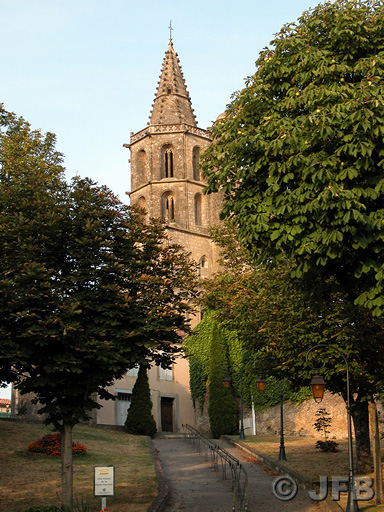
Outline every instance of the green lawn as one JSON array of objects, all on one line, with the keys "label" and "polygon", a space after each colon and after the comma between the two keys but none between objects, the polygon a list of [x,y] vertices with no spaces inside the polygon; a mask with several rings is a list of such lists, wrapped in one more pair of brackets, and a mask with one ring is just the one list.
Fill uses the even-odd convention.
[{"label": "green lawn", "polygon": [[[109,512],[145,512],[157,493],[158,487],[152,458],[146,436],[132,436],[122,431],[94,428],[79,425],[74,428],[73,440],[87,447],[87,455],[74,457],[74,497],[78,502],[85,501],[91,505],[90,512],[95,512],[101,510],[101,498],[93,498],[93,480],[94,466],[115,465],[115,496],[106,498]],[[61,505],[61,464],[60,457],[53,457],[41,454],[34,454],[27,451],[28,444],[37,440],[47,433],[53,432],[51,428],[43,425],[4,421],[0,421],[0,510],[6,512],[24,512],[28,507],[40,505]]]}]

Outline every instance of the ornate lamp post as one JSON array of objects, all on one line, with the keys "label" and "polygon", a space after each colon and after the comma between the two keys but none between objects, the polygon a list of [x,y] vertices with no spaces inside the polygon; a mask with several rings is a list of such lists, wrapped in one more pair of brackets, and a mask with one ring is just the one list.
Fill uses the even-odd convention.
[{"label": "ornate lamp post", "polygon": [[319,369],[317,369],[310,364],[308,358],[309,354],[316,349],[323,348],[333,349],[343,357],[346,366],[347,382],[347,411],[348,433],[349,472],[348,485],[348,498],[346,512],[357,512],[359,511],[354,485],[353,455],[352,440],[351,414],[350,403],[349,374],[349,369],[347,360],[344,354],[337,348],[324,344],[319,344],[309,349],[306,355],[306,359],[307,365],[311,367],[316,372],[312,379],[310,386],[314,399],[318,404],[322,400],[325,388],[325,380],[318,374]]},{"label": "ornate lamp post", "polygon": [[[242,368],[237,364],[233,362],[228,362],[223,364],[223,370],[226,365],[228,369],[233,365],[237,366],[238,369],[239,367],[240,377],[240,435],[239,439],[244,441],[245,437],[244,433],[243,412],[243,397],[242,374]],[[227,373],[223,380],[223,381],[225,388],[229,389],[231,383],[231,379],[229,375],[229,373]]]},{"label": "ornate lamp post", "polygon": [[[280,445],[278,461],[287,461],[285,450],[284,439],[284,429],[283,402],[284,402],[282,382],[280,380]],[[257,387],[259,391],[263,392],[266,387],[266,380],[259,376],[256,382]]]}]

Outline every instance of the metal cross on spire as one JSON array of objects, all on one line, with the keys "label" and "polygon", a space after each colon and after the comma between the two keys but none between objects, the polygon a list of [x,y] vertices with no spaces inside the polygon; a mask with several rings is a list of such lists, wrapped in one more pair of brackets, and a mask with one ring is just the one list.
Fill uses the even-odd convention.
[{"label": "metal cross on spire", "polygon": [[172,29],[173,31],[172,24],[172,20],[170,20],[170,24],[168,28],[169,28],[170,32],[170,42],[172,42]]}]

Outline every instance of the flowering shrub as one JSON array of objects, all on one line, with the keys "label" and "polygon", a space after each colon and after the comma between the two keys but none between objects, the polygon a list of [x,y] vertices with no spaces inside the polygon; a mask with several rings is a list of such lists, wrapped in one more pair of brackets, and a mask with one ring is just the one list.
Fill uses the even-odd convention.
[{"label": "flowering shrub", "polygon": [[[55,434],[47,434],[37,441],[28,445],[28,451],[39,453],[44,453],[50,455],[57,456],[61,456],[61,433]],[[72,451],[74,455],[82,455],[86,454],[87,450],[85,446],[74,442],[72,444]]]}]

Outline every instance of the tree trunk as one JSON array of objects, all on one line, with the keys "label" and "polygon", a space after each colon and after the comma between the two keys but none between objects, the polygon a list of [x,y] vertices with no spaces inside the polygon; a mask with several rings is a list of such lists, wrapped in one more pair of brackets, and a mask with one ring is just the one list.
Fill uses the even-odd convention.
[{"label": "tree trunk", "polygon": [[62,433],[61,459],[62,467],[62,500],[64,505],[72,512],[73,508],[73,465],[72,456],[73,458],[72,449],[72,430],[73,428],[71,424],[64,424],[64,429]]},{"label": "tree trunk", "polygon": [[371,435],[373,448],[373,460],[374,464],[375,484],[375,504],[382,504],[384,501],[384,497],[383,478],[381,457],[380,442],[380,437],[376,404],[373,400],[369,405],[369,415],[371,431]]},{"label": "tree trunk", "polygon": [[366,474],[372,472],[372,463],[370,446],[369,423],[368,402],[359,400],[358,395],[351,405],[351,411],[355,433],[356,447],[356,460],[355,465],[357,474]]}]

